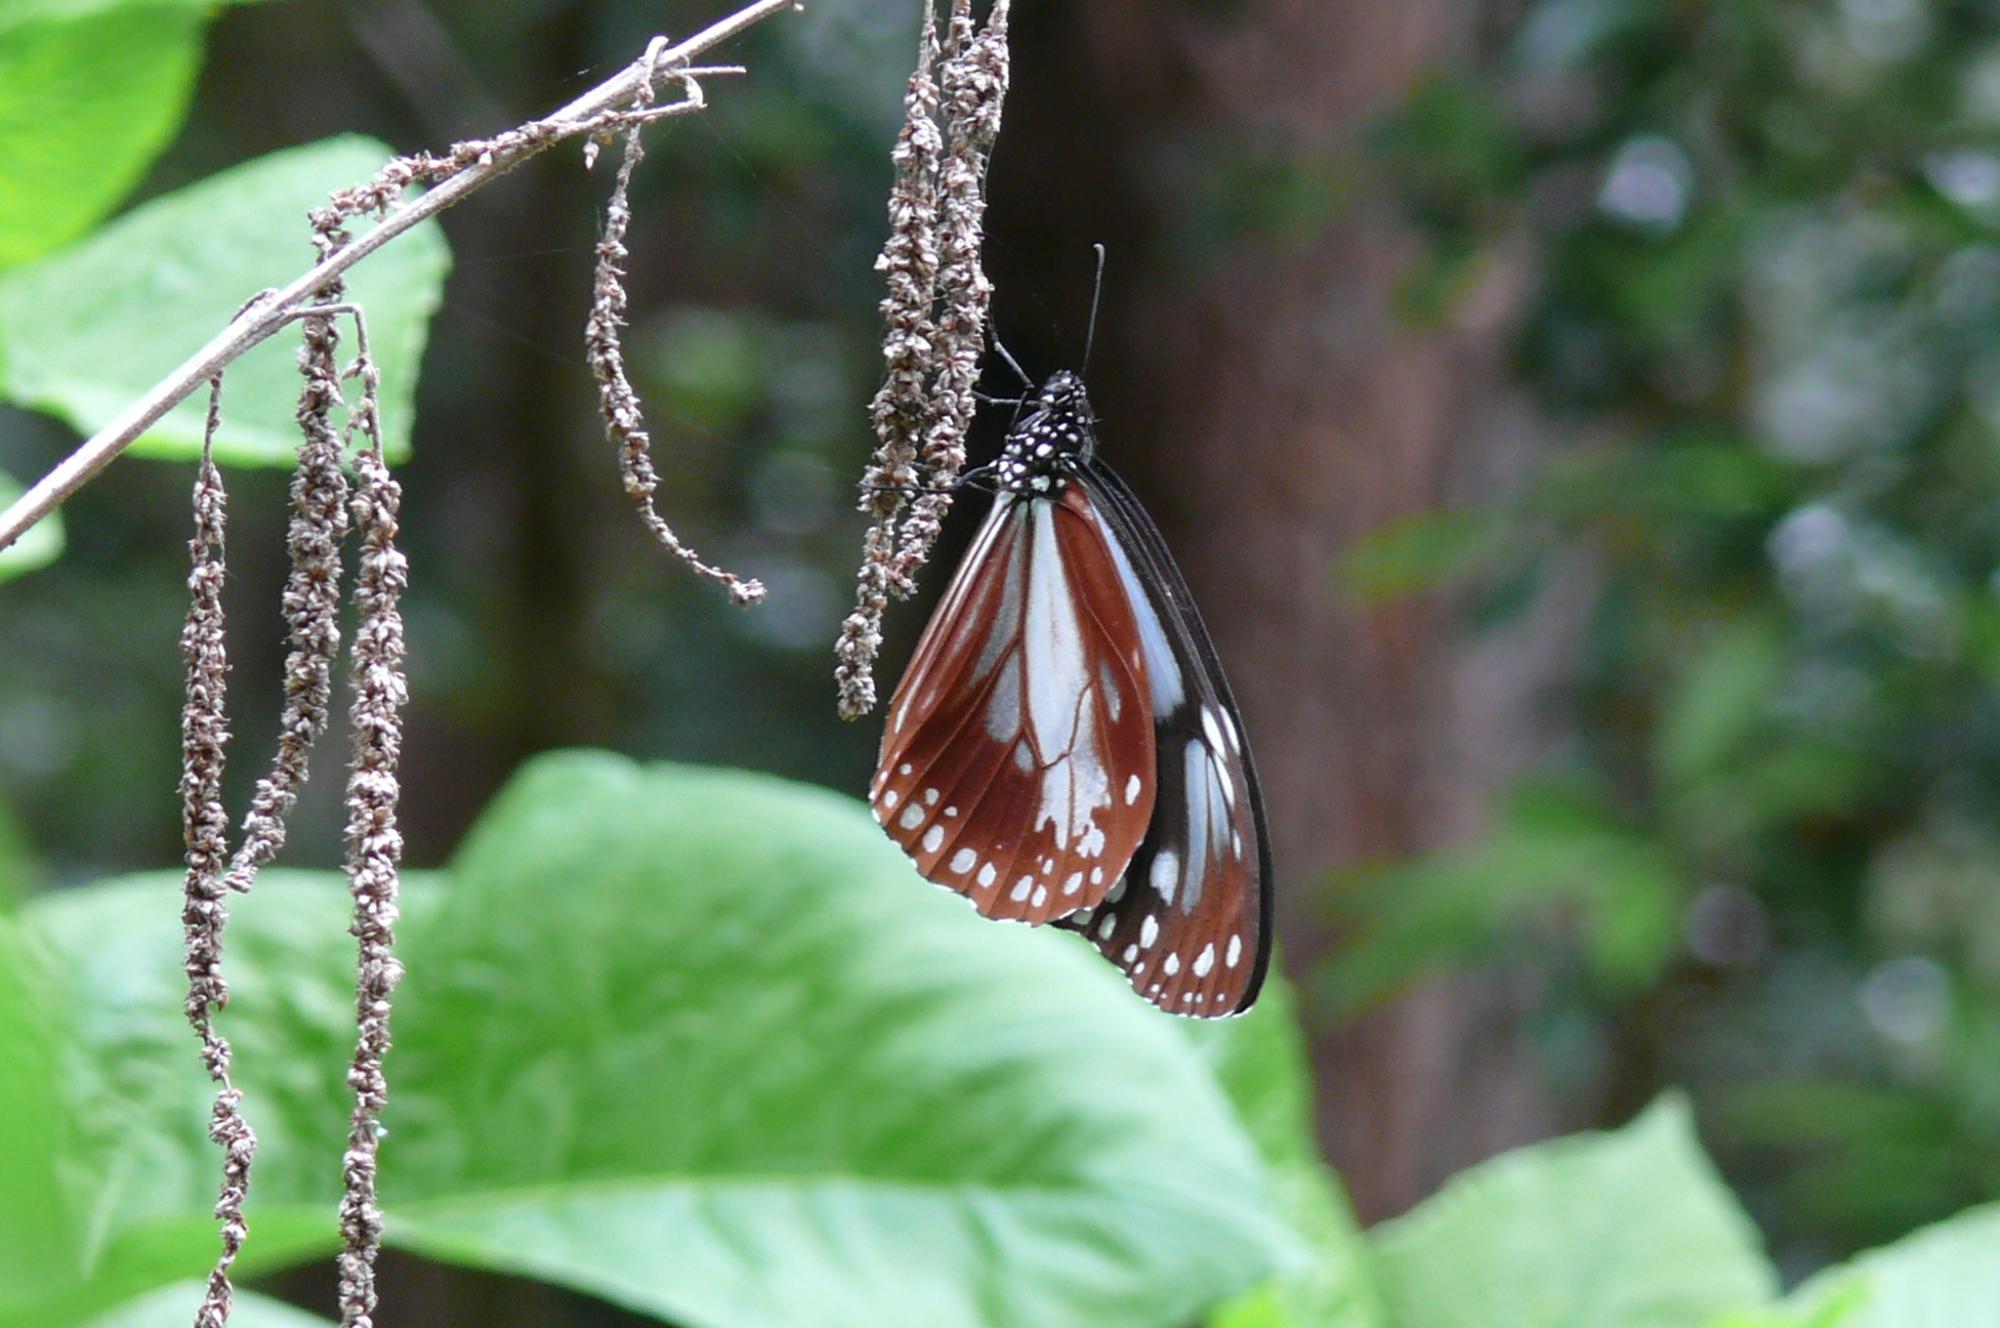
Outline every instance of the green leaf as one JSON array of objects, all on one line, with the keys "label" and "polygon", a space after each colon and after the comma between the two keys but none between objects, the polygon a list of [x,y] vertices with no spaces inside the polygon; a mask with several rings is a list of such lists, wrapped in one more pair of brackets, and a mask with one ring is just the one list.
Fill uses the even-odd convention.
[{"label": "green leaf", "polygon": [[1312,1124],[1309,1068],[1292,992],[1275,978],[1265,986],[1257,1006],[1245,1016],[1225,1021],[1187,1023],[1184,1031],[1203,1050],[1272,1170],[1281,1212],[1311,1244],[1315,1259],[1301,1271],[1277,1278],[1217,1308],[1210,1317],[1211,1328],[1379,1328],[1385,1322],[1369,1269],[1367,1250],[1344,1191],[1321,1159]]},{"label": "green leaf", "polygon": [[[0,550],[0,581],[4,581],[48,565],[60,557],[65,541],[60,513],[51,513],[10,546]],[[0,471],[0,511],[20,498],[24,490],[10,475]]]},{"label": "green leaf", "polygon": [[50,996],[50,984],[42,956],[13,921],[0,916],[0,1138],[6,1141],[0,1149],[0,1284],[42,1294],[79,1275],[83,1257],[83,1233],[74,1216],[60,1162],[71,1128],[56,1087],[62,1013]]},{"label": "green leaf", "polygon": [[1390,1324],[1410,1328],[1681,1328],[1771,1298],[1775,1280],[1753,1228],[1700,1150],[1685,1102],[1669,1095],[1619,1132],[1568,1138],[1512,1152],[1462,1174],[1414,1211],[1370,1232]]},{"label": "green leaf", "polygon": [[[324,203],[329,191],[367,178],[392,154],[370,139],[343,137],[262,157],[146,204],[64,250],[0,276],[0,392],[16,403],[58,415],[86,434],[100,428],[226,325],[246,298],[299,276],[312,262],[304,213]],[[406,456],[419,360],[448,266],[448,251],[436,223],[424,223],[361,263],[349,275],[349,297],[366,308],[373,353],[383,373],[383,431],[392,456]],[[290,465],[295,448],[296,335],[281,332],[234,363],[227,372],[217,457],[230,463]],[[138,455],[188,460],[199,454],[206,393],[196,393],[150,430],[132,449]]]},{"label": "green leaf", "polygon": [[0,271],[32,259],[83,233],[122,199],[181,126],[199,65],[206,8],[186,2],[87,7],[14,2],[0,18]]},{"label": "green leaf", "polygon": [[[413,881],[400,933],[409,977],[399,992],[382,1181],[390,1243],[429,1257],[552,1280],[685,1325],[1177,1325],[1284,1266],[1297,1244],[1273,1216],[1268,1177],[1233,1110],[1173,1020],[1144,1005],[1076,938],[994,926],[919,880],[857,802],[768,779],[571,754],[537,760],[489,810],[437,888]],[[44,896],[25,912],[55,952],[83,1034],[65,1105],[89,1136],[81,1157],[106,1247],[92,1286],[8,1313],[0,1287],[0,1323],[47,1328],[205,1267],[213,1251],[214,1148],[202,1138],[209,1095],[180,1019],[178,888],[165,877]],[[344,894],[331,878],[276,874],[231,908],[228,1029],[260,1149],[245,1275],[329,1251],[351,1029],[352,961]]]},{"label": "green leaf", "polygon": [[1971,1209],[1807,1281],[1786,1302],[1806,1313],[1824,1313],[1828,1307],[1851,1303],[1854,1311],[1838,1321],[1840,1328],[1958,1328],[1991,1321],[2000,1303],[2000,1204]]},{"label": "green leaf", "polygon": [[[91,1321],[89,1328],[186,1328],[196,1306],[201,1305],[205,1287],[198,1281],[167,1287]],[[234,1294],[230,1328],[330,1328],[330,1322],[277,1300],[238,1288]]]}]

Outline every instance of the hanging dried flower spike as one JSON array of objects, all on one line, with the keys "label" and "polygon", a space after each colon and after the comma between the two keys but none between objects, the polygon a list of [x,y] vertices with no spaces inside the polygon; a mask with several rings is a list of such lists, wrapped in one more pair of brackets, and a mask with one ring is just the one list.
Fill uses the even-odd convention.
[{"label": "hanging dried flower spike", "polygon": [[881,641],[881,621],[890,595],[907,596],[934,541],[964,459],[964,441],[977,405],[974,395],[991,288],[980,265],[986,172],[1008,82],[1007,0],[998,0],[982,32],[973,22],[969,0],[956,0],[942,40],[927,0],[918,61],[906,99],[907,119],[892,157],[897,169],[889,205],[890,235],[876,267],[887,275],[888,294],[883,303],[885,379],[871,410],[879,444],[863,480],[862,510],[873,516],[857,578],[857,608],[845,621],[836,647],[839,706],[842,717],[855,718],[871,710],[877,698],[872,669]]},{"label": "hanging dried flower spike", "polygon": [[214,1211],[219,1223],[222,1247],[195,1319],[196,1328],[226,1328],[234,1299],[229,1273],[248,1235],[244,1212],[256,1139],[241,1111],[241,1095],[230,1080],[231,1047],[215,1026],[215,1017],[228,1002],[228,987],[221,970],[228,893],[222,879],[228,863],[228,819],[221,795],[228,732],[226,715],[227,663],[222,592],[225,579],[224,542],[227,494],[211,453],[220,419],[221,376],[211,383],[203,452],[192,496],[194,535],[190,542],[190,608],[181,639],[186,666],[181,780],[186,868],[183,917],[188,988],[185,1012],[199,1039],[203,1063],[218,1090],[211,1114],[210,1137],[223,1151],[222,1178]]},{"label": "hanging dried flower spike", "polygon": [[402,707],[407,700],[400,598],[408,579],[408,561],[395,544],[401,491],[385,463],[379,425],[379,374],[367,351],[365,330],[356,335],[360,354],[351,372],[364,386],[348,425],[368,438],[355,460],[357,482],[351,510],[362,540],[354,589],[357,623],[351,658],[353,751],[347,794],[346,867],[355,909],[352,930],[358,941],[357,1047],[347,1078],[356,1096],[343,1163],[344,1194],[339,1213],[344,1246],[337,1263],[342,1328],[371,1328],[375,1306],[374,1266],[380,1246],[383,1223],[376,1196],[377,1153],[388,1092],[382,1061],[390,1046],[391,995],[402,974],[393,952],[402,841],[397,822]]}]

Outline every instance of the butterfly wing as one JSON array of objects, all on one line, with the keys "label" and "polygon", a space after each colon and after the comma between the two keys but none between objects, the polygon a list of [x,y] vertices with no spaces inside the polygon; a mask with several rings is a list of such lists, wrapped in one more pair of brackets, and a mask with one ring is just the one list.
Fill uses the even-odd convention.
[{"label": "butterfly wing", "polygon": [[932,618],[892,701],[870,802],[878,819],[929,880],[963,894],[987,917],[1045,923],[1101,902],[1144,839],[1154,809],[1155,739],[1137,611],[1110,536],[1086,486],[1071,482],[1050,498],[1001,493]]},{"label": "butterfly wing", "polygon": [[1239,714],[1209,635],[1160,533],[1123,480],[1095,458],[1081,462],[1077,480],[1090,494],[1110,533],[1110,549],[1138,618],[1159,762],[1155,816],[1125,875],[1101,905],[1062,924],[1084,932],[1148,1000],[1176,1014],[1215,1018],[1249,1009],[1263,982],[1270,958],[1272,893],[1268,836],[1260,790]]}]

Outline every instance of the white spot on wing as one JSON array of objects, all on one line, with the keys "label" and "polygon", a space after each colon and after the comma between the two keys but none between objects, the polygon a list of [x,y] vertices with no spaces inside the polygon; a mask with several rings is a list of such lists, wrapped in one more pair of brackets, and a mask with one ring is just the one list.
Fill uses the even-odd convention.
[{"label": "white spot on wing", "polygon": [[1117,920],[1116,915],[1111,913],[1106,913],[1098,924],[1097,933],[1100,939],[1108,940],[1115,929]]},{"label": "white spot on wing", "polygon": [[1142,781],[1139,775],[1135,773],[1129,776],[1124,792],[1124,800],[1128,806],[1135,803],[1142,789]]},{"label": "white spot on wing", "polygon": [[1083,872],[1079,870],[1071,874],[1064,882],[1063,891],[1064,895],[1075,895],[1080,891],[1083,883]]},{"label": "white spot on wing", "polygon": [[976,851],[968,847],[958,849],[951,860],[949,866],[951,871],[956,874],[962,875],[970,871],[977,861]]},{"label": "white spot on wing", "polygon": [[1234,934],[1229,940],[1225,959],[1226,967],[1233,969],[1237,966],[1241,957],[1242,945],[1242,938],[1240,934]]},{"label": "white spot on wing", "polygon": [[1157,916],[1149,914],[1142,922],[1139,945],[1149,949],[1158,939],[1160,930]]},{"label": "white spot on wing", "polygon": [[894,810],[899,800],[899,795],[893,790],[887,790],[880,795],[884,810]]},{"label": "white spot on wing", "polygon": [[1217,751],[1222,750],[1225,741],[1218,725],[1216,707],[1204,705],[1201,711],[1202,726],[1211,748]]},{"label": "white spot on wing", "polygon": [[976,879],[980,887],[990,887],[994,882],[997,876],[997,871],[993,863],[989,862],[981,867]]},{"label": "white spot on wing", "polygon": [[1167,956],[1162,967],[1164,974],[1169,977],[1176,975],[1180,969],[1180,955],[1176,952],[1170,952]]},{"label": "white spot on wing", "polygon": [[925,817],[922,807],[913,803],[906,807],[897,823],[905,830],[914,830],[924,821]]},{"label": "white spot on wing", "polygon": [[926,832],[922,840],[922,846],[925,852],[936,852],[942,845],[944,834],[943,827],[934,824]]},{"label": "white spot on wing", "polygon": [[1179,861],[1174,849],[1161,849],[1151,865],[1149,875],[1149,883],[1168,905],[1174,902],[1176,890],[1179,883]]},{"label": "white spot on wing", "polygon": [[1215,961],[1215,949],[1213,943],[1207,943],[1192,964],[1192,973],[1199,978],[1205,978],[1212,969]]},{"label": "white spot on wing", "polygon": [[1008,895],[1010,899],[1017,902],[1027,900],[1033,887],[1033,878],[1029,876],[1022,876]]}]

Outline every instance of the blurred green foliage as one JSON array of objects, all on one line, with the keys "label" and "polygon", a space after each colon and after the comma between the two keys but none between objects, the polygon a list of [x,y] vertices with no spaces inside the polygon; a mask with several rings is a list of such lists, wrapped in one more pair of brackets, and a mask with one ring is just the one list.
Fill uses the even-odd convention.
[{"label": "blurred green foliage", "polygon": [[[1448,320],[1454,271],[1514,265],[1529,277],[1518,374],[1561,439],[1517,494],[1384,531],[1344,560],[1346,590],[1378,598],[1438,586],[1474,607],[1561,564],[1590,585],[1575,667],[1547,708],[1553,758],[1496,813],[1486,842],[1436,861],[1382,867],[1343,892],[1360,950],[1324,976],[1348,1009],[1443,967],[1500,964],[1539,970],[1557,1081],[1588,1084],[1614,1065],[1641,1082],[1690,1084],[1720,1152],[1787,1259],[1805,1264],[2000,1193],[2000,995],[2000,335],[2000,33],[1990,4],[1932,0],[1796,4],[1538,0],[1495,27],[1469,69],[1435,75],[1380,134],[1383,163],[1433,245],[1411,281],[1418,313]],[[1568,936],[1573,963],[1549,973],[1550,937]]]}]

